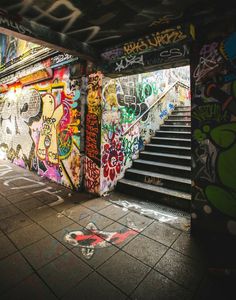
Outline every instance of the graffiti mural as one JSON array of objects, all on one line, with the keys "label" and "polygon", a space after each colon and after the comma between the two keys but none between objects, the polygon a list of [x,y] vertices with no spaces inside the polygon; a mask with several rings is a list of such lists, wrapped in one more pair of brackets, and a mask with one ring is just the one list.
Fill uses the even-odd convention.
[{"label": "graffiti mural", "polygon": [[129,237],[137,235],[141,230],[135,230],[124,227],[124,229],[116,232],[108,232],[99,230],[94,223],[89,223],[83,230],[79,231],[72,231],[68,233],[64,236],[64,241],[69,244],[76,247],[80,247],[82,255],[87,259],[91,259],[95,253],[95,249],[109,247],[113,244],[118,245],[125,241]]},{"label": "graffiti mural", "polygon": [[[73,189],[79,189],[81,180],[80,175],[81,166],[80,155],[80,139],[81,115],[80,108],[81,92],[79,83],[75,84],[75,79],[70,80],[70,67],[65,67],[50,69],[48,60],[39,63],[28,70],[17,71],[17,74],[12,74],[13,83],[8,84],[8,90],[4,93],[0,93],[0,116],[1,120],[0,124],[1,128],[0,138],[1,156],[6,157],[16,164],[28,169],[36,171],[39,175],[47,177],[53,181],[64,185]],[[45,79],[41,70],[46,64],[51,73],[51,79]],[[41,82],[32,84],[31,76],[37,73],[36,78]],[[36,73],[30,74],[33,67]],[[22,82],[21,78],[25,78],[23,86]]]},{"label": "graffiti mural", "polygon": [[92,193],[99,193],[100,189],[100,162],[101,158],[100,147],[101,125],[101,101],[102,79],[102,75],[99,71],[98,73],[89,74],[88,84],[87,97],[87,109],[86,120],[85,143],[85,154],[86,154],[84,167],[85,179],[85,186],[87,190]]},{"label": "graffiti mural", "polygon": [[102,98],[101,142],[101,194],[113,189],[117,182],[124,174],[125,170],[131,166],[133,160],[138,157],[139,151],[143,148],[144,144],[149,142],[151,138],[169,113],[174,109],[176,100],[185,105],[189,105],[189,90],[180,86],[174,88],[159,102],[150,110],[149,109],[162,94],[173,84],[179,80],[183,82],[189,81],[189,67],[182,67],[170,70],[164,70],[112,79],[107,77],[103,79]]},{"label": "graffiti mural", "polygon": [[13,36],[9,36],[2,34],[0,34],[0,43],[1,47],[0,52],[0,69],[1,71],[10,66],[18,61],[23,57],[25,58],[34,52],[40,50],[38,49],[42,49],[42,47],[36,44],[19,39]]},{"label": "graffiti mural", "polygon": [[199,52],[199,59],[196,63],[193,72],[193,77],[195,80],[194,105],[192,110],[193,124],[193,135],[194,139],[193,144],[194,153],[193,158],[193,168],[194,174],[193,189],[194,193],[193,202],[193,225],[198,225],[203,219],[208,227],[213,219],[217,218],[218,230],[227,230],[236,235],[236,233],[229,224],[236,219],[236,183],[235,179],[236,173],[235,157],[236,149],[236,76],[235,62],[236,52],[235,48],[236,36],[235,32],[223,40],[213,41],[203,45]]}]

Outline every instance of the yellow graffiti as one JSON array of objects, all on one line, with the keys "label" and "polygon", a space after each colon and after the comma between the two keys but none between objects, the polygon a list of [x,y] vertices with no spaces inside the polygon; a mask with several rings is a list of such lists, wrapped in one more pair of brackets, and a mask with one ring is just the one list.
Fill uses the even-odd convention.
[{"label": "yellow graffiti", "polygon": [[48,161],[53,164],[57,164],[59,162],[58,155],[57,137],[56,132],[57,126],[59,122],[63,115],[63,107],[61,103],[56,109],[55,106],[55,102],[54,97],[50,94],[46,94],[42,97],[43,107],[42,115],[41,117],[42,127],[40,131],[40,135],[37,150],[37,155],[41,160],[45,160],[48,155]]},{"label": "yellow graffiti", "polygon": [[165,30],[161,32],[157,32],[150,35],[151,36],[146,36],[146,37],[135,42],[133,42],[125,43],[123,47],[125,55],[136,54],[142,52],[146,50],[151,50],[151,49],[160,47],[166,45],[184,40],[187,36],[187,35],[182,32],[180,26],[178,26],[178,27]]},{"label": "yellow graffiti", "polygon": [[116,82],[113,80],[111,80],[108,85],[107,85],[105,89],[104,96],[108,105],[112,106],[110,107],[116,106],[114,107],[118,106],[117,94],[116,89]]}]

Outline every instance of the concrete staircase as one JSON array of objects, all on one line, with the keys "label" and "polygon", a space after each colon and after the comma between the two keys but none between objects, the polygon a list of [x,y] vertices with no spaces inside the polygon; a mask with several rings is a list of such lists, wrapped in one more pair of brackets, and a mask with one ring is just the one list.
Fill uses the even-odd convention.
[{"label": "concrete staircase", "polygon": [[121,192],[137,196],[145,200],[149,200],[190,211],[191,190],[191,117],[190,106],[177,106],[172,113],[156,133],[155,137],[152,138],[150,143],[145,145],[144,151],[140,152],[139,159],[133,161],[133,167],[127,170],[123,179],[119,180],[116,188]]}]

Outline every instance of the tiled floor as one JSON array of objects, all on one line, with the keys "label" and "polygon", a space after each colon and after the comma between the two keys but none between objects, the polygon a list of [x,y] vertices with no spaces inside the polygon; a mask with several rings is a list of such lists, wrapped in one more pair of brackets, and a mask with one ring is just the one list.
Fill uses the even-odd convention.
[{"label": "tiled floor", "polygon": [[[149,299],[231,299],[220,295],[226,295],[223,289],[224,285],[219,286],[219,278],[209,278],[205,268],[204,257],[194,239],[185,231],[170,225],[113,204],[109,201],[110,197],[92,199],[90,195],[83,193],[74,193],[62,187],[55,188],[55,184],[42,180],[44,184],[43,188],[50,187],[52,193],[60,188],[60,202],[55,194],[37,190],[37,185],[23,189],[18,188],[26,185],[26,181],[23,177],[39,182],[39,177],[10,164],[13,173],[7,175],[17,175],[20,179],[9,182],[5,177],[0,175],[0,299],[26,300],[68,299]],[[10,165],[1,161],[0,172],[4,169],[3,165]],[[73,243],[69,243],[69,238],[64,237],[69,237],[73,239]],[[32,180],[27,182],[32,185]]]}]

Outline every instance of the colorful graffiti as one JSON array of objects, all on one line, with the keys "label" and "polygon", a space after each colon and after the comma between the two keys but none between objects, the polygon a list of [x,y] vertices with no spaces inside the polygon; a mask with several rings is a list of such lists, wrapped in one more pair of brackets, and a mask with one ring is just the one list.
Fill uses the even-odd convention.
[{"label": "colorful graffiti", "polygon": [[77,231],[72,231],[68,233],[64,236],[64,241],[69,244],[76,247],[80,247],[82,255],[87,259],[91,259],[95,253],[95,249],[100,248],[104,248],[112,246],[112,244],[118,245],[125,241],[129,237],[137,235],[141,230],[135,230],[124,227],[124,229],[116,232],[108,232],[99,230],[94,223],[89,223],[83,230]]},{"label": "colorful graffiti", "polygon": [[98,73],[90,74],[88,81],[87,100],[87,104],[88,110],[86,116],[85,146],[85,153],[86,155],[84,167],[85,179],[85,186],[88,191],[92,193],[99,193],[100,189],[100,179],[98,174],[100,174],[100,162],[101,158],[100,147],[101,125],[101,99],[102,79],[102,75],[99,71]]},{"label": "colorful graffiti", "polygon": [[148,51],[141,54],[135,54],[131,56],[123,56],[123,52],[122,48],[117,48],[110,50],[106,51],[100,55],[105,60],[104,67],[104,72],[109,75],[110,74],[117,74],[117,73],[125,75],[133,74],[133,70],[139,70],[143,73],[146,67],[158,65],[160,67],[161,64],[165,64],[165,68],[168,64],[171,69],[174,63],[178,66],[178,61],[189,58],[189,47],[185,44],[178,43],[173,45],[172,44],[168,45],[155,49],[155,51]]},{"label": "colorful graffiti", "polygon": [[[70,79],[70,72],[68,67],[61,67],[53,70],[53,76],[51,80],[44,80],[39,83],[23,86],[19,83],[14,83],[9,85],[9,89],[5,94],[1,94],[0,112],[1,120],[1,131],[0,135],[1,147],[1,153],[13,162],[21,166],[38,172],[39,175],[47,177],[50,179],[73,189],[78,189],[81,181],[80,174],[80,101],[81,92],[78,85],[72,86]],[[41,65],[46,64],[42,61]]]},{"label": "colorful graffiti", "polygon": [[236,218],[236,183],[235,179],[236,173],[235,157],[236,149],[236,89],[235,64],[236,50],[235,46],[236,38],[236,33],[233,33],[225,39],[221,41],[214,41],[202,46],[199,53],[199,59],[193,71],[193,76],[195,79],[195,93],[194,104],[192,112],[193,122],[193,134],[194,138],[193,145],[194,153],[193,160],[194,182],[194,195],[193,199],[194,215],[193,224],[197,226],[204,217],[202,216],[207,214],[209,218],[217,218],[218,230],[229,230],[232,234],[236,234],[229,228],[228,223]]},{"label": "colorful graffiti", "polygon": [[140,39],[136,42],[132,42],[126,43],[124,45],[124,53],[127,55],[141,53],[145,51],[146,50],[152,50],[156,48],[162,47],[169,44],[176,43],[183,40],[187,38],[187,36],[183,31],[183,30],[180,25],[175,28],[173,28],[165,30],[161,32],[157,32],[152,34],[152,35],[145,37],[145,39]]},{"label": "colorful graffiti", "polygon": [[36,44],[19,39],[13,36],[9,36],[2,34],[0,34],[0,46],[1,44],[0,53],[0,70],[2,70],[10,66],[20,60],[24,57],[28,56],[34,52],[40,49],[42,49],[42,47]]},{"label": "colorful graffiti", "polygon": [[[173,109],[177,98],[180,103],[183,101],[189,105],[189,96],[188,89],[180,87],[175,87],[158,103],[150,110],[149,109],[168,87],[176,81],[180,79],[185,82],[182,78],[183,76],[187,82],[187,76],[182,74],[190,74],[188,67],[182,67],[171,71],[167,70],[122,77],[116,79],[104,78],[103,82],[102,97],[102,112],[101,135],[101,194],[113,189],[119,179],[124,176],[125,170],[131,166],[133,160],[138,157],[138,153],[142,149],[144,144],[149,142],[152,136],[169,113]],[[180,97],[176,96],[179,94],[183,95]]]}]

